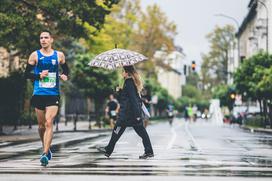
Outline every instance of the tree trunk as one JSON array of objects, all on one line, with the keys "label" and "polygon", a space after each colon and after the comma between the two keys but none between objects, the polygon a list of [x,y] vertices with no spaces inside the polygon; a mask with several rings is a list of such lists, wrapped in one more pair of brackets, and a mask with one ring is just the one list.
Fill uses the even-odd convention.
[{"label": "tree trunk", "polygon": [[226,54],[226,56],[224,62],[224,68],[226,71],[226,75],[228,76],[224,76],[226,77],[224,80],[224,81],[227,85],[228,80],[227,82],[228,78],[229,75],[228,74],[228,66],[229,52],[227,48],[225,52]]},{"label": "tree trunk", "polygon": [[262,115],[263,110],[262,109],[262,104],[261,100],[258,99],[259,104],[260,108],[260,112]]},{"label": "tree trunk", "polygon": [[11,52],[9,52],[8,55],[8,64],[9,62],[8,69],[8,73],[10,74],[12,70],[12,65],[14,57],[13,57]]},{"label": "tree trunk", "polygon": [[262,101],[263,100],[259,99],[258,100],[260,106],[261,120],[261,124],[264,125],[264,124],[263,115],[264,117],[263,110]]},{"label": "tree trunk", "polygon": [[0,121],[0,135],[3,135],[3,126],[2,128],[3,124],[2,126],[2,121]]},{"label": "tree trunk", "polygon": [[74,126],[73,130],[76,131],[77,129],[78,115],[78,111],[77,111],[74,117]]},{"label": "tree trunk", "polygon": [[267,117],[267,102],[264,98],[263,103],[264,117],[264,127],[265,129],[267,124],[268,124],[267,120],[268,122]]},{"label": "tree trunk", "polygon": [[270,128],[272,128],[272,103],[271,105],[272,101],[271,99],[268,105],[269,110],[268,108],[269,114],[268,113],[269,117]]}]

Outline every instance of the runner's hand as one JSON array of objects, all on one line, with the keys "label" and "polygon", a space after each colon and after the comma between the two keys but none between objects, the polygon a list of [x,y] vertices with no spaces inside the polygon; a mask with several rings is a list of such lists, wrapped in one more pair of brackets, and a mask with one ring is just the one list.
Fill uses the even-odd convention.
[{"label": "runner's hand", "polygon": [[42,79],[48,75],[48,70],[43,70],[40,74],[40,78]]},{"label": "runner's hand", "polygon": [[60,77],[63,81],[67,81],[68,79],[68,77],[66,75],[62,74],[61,73]]}]

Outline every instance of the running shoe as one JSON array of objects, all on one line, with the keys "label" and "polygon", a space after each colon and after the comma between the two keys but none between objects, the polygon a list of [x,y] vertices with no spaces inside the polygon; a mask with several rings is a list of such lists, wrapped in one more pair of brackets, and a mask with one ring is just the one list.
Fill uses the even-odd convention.
[{"label": "running shoe", "polygon": [[97,147],[97,150],[102,153],[107,157],[110,157],[110,155],[104,147]]},{"label": "running shoe", "polygon": [[52,155],[53,155],[50,149],[49,150],[47,155],[46,155],[49,161],[50,160],[52,159]]},{"label": "running shoe", "polygon": [[48,162],[48,159],[46,154],[44,152],[40,158],[41,167],[42,166],[47,166]]},{"label": "running shoe", "polygon": [[149,158],[154,157],[154,154],[152,153],[144,153],[144,154],[139,156],[139,159],[145,159]]}]

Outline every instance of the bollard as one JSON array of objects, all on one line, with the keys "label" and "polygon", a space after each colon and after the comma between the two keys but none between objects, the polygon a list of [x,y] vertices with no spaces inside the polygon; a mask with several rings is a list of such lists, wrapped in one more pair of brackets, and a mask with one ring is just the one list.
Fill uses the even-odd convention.
[{"label": "bollard", "polygon": [[74,120],[74,131],[78,130],[77,129],[77,122],[78,118],[78,114],[77,112]]},{"label": "bollard", "polygon": [[91,123],[91,118],[92,120],[91,116],[91,112],[89,112],[89,130],[93,129],[92,128]]}]

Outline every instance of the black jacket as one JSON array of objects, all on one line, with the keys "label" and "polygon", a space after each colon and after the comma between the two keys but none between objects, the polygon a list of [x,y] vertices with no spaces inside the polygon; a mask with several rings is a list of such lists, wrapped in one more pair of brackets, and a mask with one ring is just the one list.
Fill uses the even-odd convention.
[{"label": "black jacket", "polygon": [[[143,124],[142,119],[142,112],[141,106],[142,102],[138,94],[136,87],[132,78],[129,78],[125,80],[125,81],[123,89],[119,92],[119,97],[118,97],[120,105],[120,109],[116,125],[119,126],[139,126]],[[139,119],[140,117],[140,120],[136,120]]]}]

